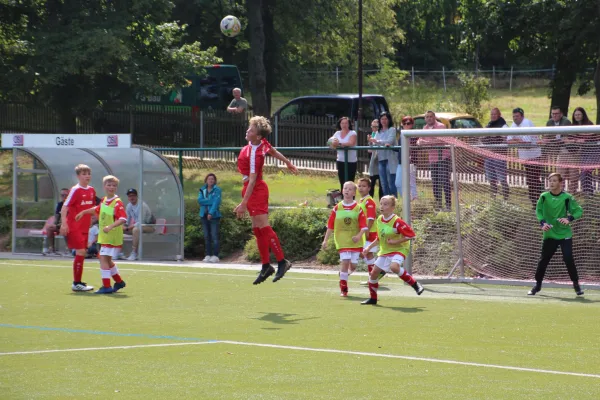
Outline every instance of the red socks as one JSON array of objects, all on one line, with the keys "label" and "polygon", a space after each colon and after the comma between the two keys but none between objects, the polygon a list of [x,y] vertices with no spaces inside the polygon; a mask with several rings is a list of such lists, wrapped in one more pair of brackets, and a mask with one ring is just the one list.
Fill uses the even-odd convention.
[{"label": "red socks", "polygon": [[342,294],[347,294],[348,292],[348,278],[349,274],[346,272],[340,272],[339,277],[340,275],[340,279],[339,284]]},{"label": "red socks", "polygon": [[402,268],[400,270],[400,274],[399,272],[398,277],[411,286],[415,284],[415,279],[410,275]]},{"label": "red socks", "polygon": [[262,238],[266,238],[268,245],[275,256],[278,262],[284,259],[284,253],[281,247],[281,245],[277,235],[269,225],[265,227],[260,229]]},{"label": "red socks", "polygon": [[368,286],[370,294],[370,298],[376,300],[378,299],[377,293],[378,289],[379,286],[378,281],[373,281],[370,279],[369,278]]},{"label": "red socks", "polygon": [[108,288],[112,287],[111,286],[111,271],[102,269],[101,272],[102,281],[103,287]]},{"label": "red socks", "polygon": [[109,270],[113,280],[118,283],[123,281],[119,274],[117,266],[113,263],[110,269],[111,270]]},{"label": "red socks", "polygon": [[270,257],[268,239],[264,237],[260,228],[256,227],[252,229],[256,239],[259,252],[262,264],[270,264]]},{"label": "red socks", "polygon": [[85,258],[86,257],[82,256],[76,255],[73,262],[73,281],[76,282],[81,282],[82,278],[83,270],[83,266]]}]

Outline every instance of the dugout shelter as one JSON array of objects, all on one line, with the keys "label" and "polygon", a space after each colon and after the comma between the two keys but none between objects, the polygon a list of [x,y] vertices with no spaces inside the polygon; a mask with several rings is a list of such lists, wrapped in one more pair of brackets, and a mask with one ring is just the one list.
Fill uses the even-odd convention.
[{"label": "dugout shelter", "polygon": [[[133,188],[137,190],[139,204],[147,204],[156,221],[140,221],[146,232],[140,235],[138,254],[139,260],[183,260],[184,224],[184,201],[182,185],[176,172],[163,156],[150,148],[131,145],[131,134],[62,135],[58,134],[2,134],[3,149],[12,148],[12,254],[41,254],[44,245],[45,227],[54,213],[62,188],[70,188],[78,183],[74,169],[77,164],[85,164],[91,167],[92,173],[91,185],[95,188],[98,196],[102,198],[104,194],[102,180],[105,175],[114,175],[120,179],[118,194],[126,207],[128,203],[127,190]],[[128,256],[132,246],[132,236],[125,235],[123,252]],[[57,236],[55,246],[61,253],[67,250],[64,238]]]}]

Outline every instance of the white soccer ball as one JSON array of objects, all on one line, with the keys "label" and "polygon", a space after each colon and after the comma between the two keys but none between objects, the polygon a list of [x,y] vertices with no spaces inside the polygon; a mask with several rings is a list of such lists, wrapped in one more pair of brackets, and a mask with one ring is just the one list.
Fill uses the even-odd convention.
[{"label": "white soccer ball", "polygon": [[241,31],[241,24],[238,18],[234,16],[228,15],[221,20],[220,27],[221,30],[224,35],[230,37],[234,37],[238,35]]}]

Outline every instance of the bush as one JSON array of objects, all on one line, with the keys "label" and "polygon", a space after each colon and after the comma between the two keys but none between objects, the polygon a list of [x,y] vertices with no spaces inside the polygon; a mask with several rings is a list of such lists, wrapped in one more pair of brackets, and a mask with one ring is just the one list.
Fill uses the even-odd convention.
[{"label": "bush", "polygon": [[329,238],[327,249],[319,251],[317,255],[317,261],[322,264],[327,265],[339,265],[340,261],[339,254],[336,248],[334,240],[333,235]]},{"label": "bush", "polygon": [[488,93],[489,83],[489,79],[482,77],[476,77],[471,74],[460,74],[458,77],[460,84],[461,101],[465,107],[465,112],[482,121],[485,116],[482,107],[482,103],[490,98]]},{"label": "bush", "polygon": [[[325,224],[330,210],[300,208],[291,210],[277,210],[270,215],[270,222],[272,227],[277,233],[280,239],[283,250],[289,260],[303,260],[314,256],[317,252],[321,245],[325,230]],[[244,247],[244,251],[248,260],[254,262],[259,262],[260,258],[254,238],[250,238]]]},{"label": "bush", "polygon": [[[221,206],[221,211],[223,215],[220,222],[220,256],[226,256],[231,254],[237,250],[241,249],[240,243],[245,243],[252,234],[251,229],[251,223],[249,219],[238,220],[230,210],[233,210],[237,204],[230,199],[223,198]],[[204,247],[204,238],[201,220],[199,216],[199,205],[195,199],[187,199],[185,205],[185,228],[184,251],[186,257],[199,257],[204,256],[205,252]]]}]

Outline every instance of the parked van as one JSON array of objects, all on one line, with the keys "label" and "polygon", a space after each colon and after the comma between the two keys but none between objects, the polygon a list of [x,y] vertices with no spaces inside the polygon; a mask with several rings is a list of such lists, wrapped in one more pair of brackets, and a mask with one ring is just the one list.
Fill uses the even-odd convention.
[{"label": "parked van", "polygon": [[243,87],[241,77],[237,66],[231,65],[218,64],[216,65],[205,67],[206,74],[198,76],[189,76],[185,78],[191,83],[186,87],[178,88],[165,95],[160,95],[150,96],[139,93],[136,96],[136,102],[143,104],[196,107],[202,110],[225,110],[233,98],[232,91],[236,87],[242,89],[243,96]]},{"label": "parked van", "polygon": [[[354,120],[358,120],[358,102],[359,98],[358,94],[331,94],[327,95],[318,95],[298,97],[288,102],[273,114],[282,122],[298,120],[308,116],[317,117],[325,117],[335,121],[343,116],[347,116]],[[371,120],[378,117],[382,111],[389,111],[388,104],[384,96],[373,94],[364,94],[362,99],[363,119]]]}]

